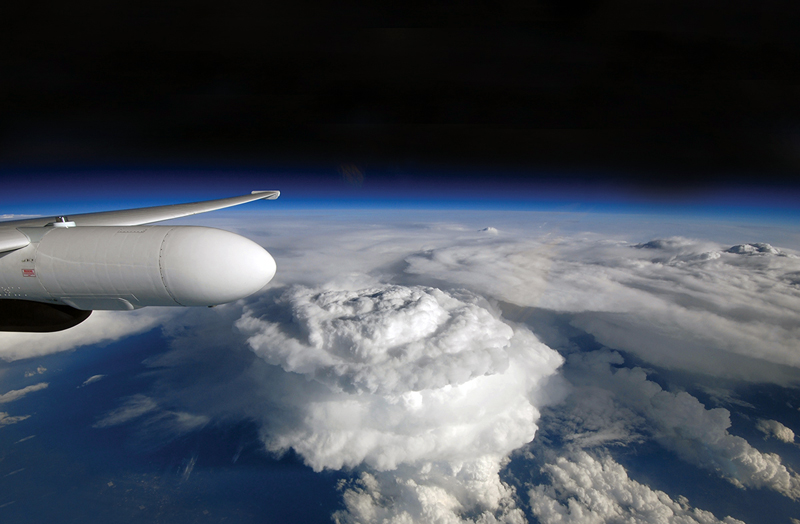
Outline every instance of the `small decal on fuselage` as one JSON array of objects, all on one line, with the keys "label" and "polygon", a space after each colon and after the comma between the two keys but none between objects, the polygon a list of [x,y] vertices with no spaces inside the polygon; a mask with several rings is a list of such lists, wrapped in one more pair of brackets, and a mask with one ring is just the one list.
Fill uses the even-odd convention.
[{"label": "small decal on fuselage", "polygon": [[24,277],[36,277],[36,274],[34,269],[22,269],[23,278]]}]

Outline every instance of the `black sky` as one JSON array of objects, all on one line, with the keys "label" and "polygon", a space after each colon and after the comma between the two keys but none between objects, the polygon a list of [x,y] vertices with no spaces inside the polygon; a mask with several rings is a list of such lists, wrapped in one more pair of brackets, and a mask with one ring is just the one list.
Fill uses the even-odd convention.
[{"label": "black sky", "polygon": [[800,8],[798,2],[596,1],[591,0],[510,2],[470,1],[404,2],[390,8],[371,2],[350,2],[169,3],[136,1],[57,3],[4,7],[0,67],[0,165],[10,167],[174,162],[329,165],[352,163],[372,170],[495,167],[524,178],[554,171],[565,177],[612,178],[653,188],[739,183],[793,184],[800,169]]}]

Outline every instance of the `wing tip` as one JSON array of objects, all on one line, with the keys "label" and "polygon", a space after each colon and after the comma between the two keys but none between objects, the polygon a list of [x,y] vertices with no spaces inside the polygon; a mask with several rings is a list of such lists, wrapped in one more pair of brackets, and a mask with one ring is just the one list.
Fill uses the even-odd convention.
[{"label": "wing tip", "polygon": [[280,195],[280,191],[274,190],[254,190],[256,191],[251,191],[251,194],[269,193],[268,194],[261,198],[271,200],[277,199]]}]

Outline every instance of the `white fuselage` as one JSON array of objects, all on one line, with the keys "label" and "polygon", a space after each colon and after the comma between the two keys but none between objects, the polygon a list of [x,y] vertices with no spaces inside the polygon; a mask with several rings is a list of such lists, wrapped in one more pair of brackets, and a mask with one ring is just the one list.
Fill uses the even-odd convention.
[{"label": "white fuselage", "polygon": [[25,247],[0,255],[0,298],[28,300],[56,304],[64,304],[83,310],[132,309],[147,306],[210,306],[230,302],[253,294],[269,282],[275,274],[276,264],[271,255],[259,245],[236,234],[212,228],[184,226],[142,226],[124,227],[104,226],[50,227],[19,228],[32,242]]}]

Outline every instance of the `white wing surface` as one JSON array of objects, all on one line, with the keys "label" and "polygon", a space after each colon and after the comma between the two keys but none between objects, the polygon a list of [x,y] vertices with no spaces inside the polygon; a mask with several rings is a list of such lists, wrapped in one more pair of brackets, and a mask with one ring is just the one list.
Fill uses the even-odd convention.
[{"label": "white wing surface", "polygon": [[24,247],[30,243],[30,240],[27,236],[13,228],[8,228],[6,229],[0,229],[0,253],[11,251]]},{"label": "white wing surface", "polygon": [[[75,222],[75,226],[133,226],[152,223],[216,210],[234,206],[261,199],[274,200],[280,195],[280,191],[254,191],[248,195],[198,202],[151,207],[73,215],[69,215],[69,220]],[[39,217],[39,218],[0,222],[0,228],[4,229],[24,227],[40,227],[56,221],[57,217]]]},{"label": "white wing surface", "polygon": [[[142,208],[72,215],[68,215],[68,220],[72,222],[77,226],[134,226],[147,224],[222,209],[261,199],[271,200],[278,199],[280,191],[254,191],[248,195],[198,202]],[[0,222],[0,253],[15,250],[26,246],[30,241],[26,235],[17,230],[17,228],[42,227],[58,221],[60,217],[37,217],[37,218]]]}]

